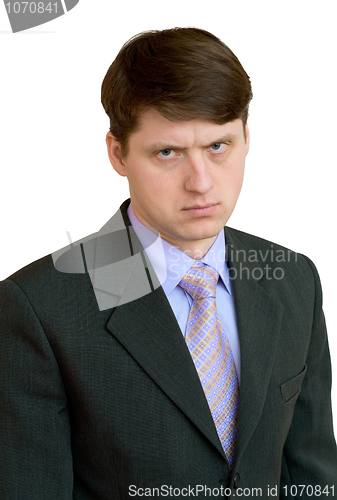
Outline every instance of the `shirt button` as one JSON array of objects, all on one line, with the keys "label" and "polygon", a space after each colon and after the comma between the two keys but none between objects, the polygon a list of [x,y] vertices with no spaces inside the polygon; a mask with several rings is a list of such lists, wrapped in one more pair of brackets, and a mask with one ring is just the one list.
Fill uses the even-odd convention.
[{"label": "shirt button", "polygon": [[240,479],[240,477],[239,473],[236,473],[233,485],[233,486],[236,490],[238,488],[238,484]]}]

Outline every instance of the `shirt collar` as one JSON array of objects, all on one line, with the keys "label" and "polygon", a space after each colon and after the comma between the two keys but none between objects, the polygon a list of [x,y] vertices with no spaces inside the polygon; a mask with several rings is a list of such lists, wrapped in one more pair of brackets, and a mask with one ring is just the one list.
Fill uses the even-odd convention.
[{"label": "shirt collar", "polygon": [[[131,202],[127,210],[128,216],[135,232],[146,252],[164,290],[167,296],[176,287],[184,276],[196,261],[158,236],[153,243],[149,245],[148,242],[153,242],[153,232],[141,223],[134,213]],[[227,291],[231,294],[231,289],[226,257],[225,233],[221,230],[212,246],[201,260],[204,263],[216,269]]]}]

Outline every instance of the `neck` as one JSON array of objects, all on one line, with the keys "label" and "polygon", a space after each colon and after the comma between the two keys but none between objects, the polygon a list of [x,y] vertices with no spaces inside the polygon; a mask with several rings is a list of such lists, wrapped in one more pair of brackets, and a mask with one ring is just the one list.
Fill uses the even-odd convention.
[{"label": "neck", "polygon": [[173,241],[161,235],[162,239],[163,239],[173,246],[177,248],[189,257],[195,260],[201,260],[206,254],[216,240],[217,236],[212,237],[204,240],[194,241],[193,242],[189,241]]}]

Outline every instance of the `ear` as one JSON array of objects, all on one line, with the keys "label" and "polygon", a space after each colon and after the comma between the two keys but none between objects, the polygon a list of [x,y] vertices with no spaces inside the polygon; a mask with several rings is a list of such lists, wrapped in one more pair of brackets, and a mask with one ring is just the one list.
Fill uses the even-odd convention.
[{"label": "ear", "polygon": [[248,154],[250,146],[250,133],[249,128],[247,123],[245,126],[245,135],[246,139],[245,141],[246,155]]},{"label": "ear", "polygon": [[106,134],[106,140],[107,148],[109,159],[114,169],[118,174],[122,176],[126,176],[126,170],[124,162],[122,156],[121,147],[119,143],[110,131]]}]

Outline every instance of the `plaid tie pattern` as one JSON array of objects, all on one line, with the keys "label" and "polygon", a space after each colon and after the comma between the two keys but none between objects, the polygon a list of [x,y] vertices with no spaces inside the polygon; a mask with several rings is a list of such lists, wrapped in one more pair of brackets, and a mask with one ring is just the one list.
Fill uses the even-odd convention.
[{"label": "plaid tie pattern", "polygon": [[209,266],[200,262],[196,262],[182,279],[179,284],[193,299],[186,327],[186,341],[195,365],[212,414],[217,431],[231,469],[235,456],[236,429],[237,425],[239,405],[239,390],[238,379],[233,356],[228,339],[221,324],[216,315],[216,285],[220,276],[216,270]]}]

